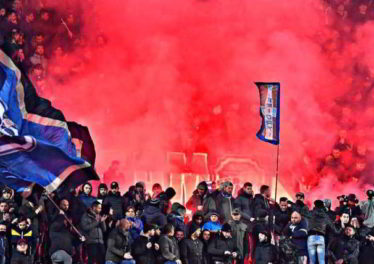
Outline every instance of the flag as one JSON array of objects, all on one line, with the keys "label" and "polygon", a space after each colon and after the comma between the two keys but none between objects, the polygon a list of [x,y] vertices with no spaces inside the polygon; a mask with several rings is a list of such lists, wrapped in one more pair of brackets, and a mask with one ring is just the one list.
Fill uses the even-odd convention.
[{"label": "flag", "polygon": [[0,50],[0,159],[0,181],[18,191],[23,191],[32,184],[37,184],[49,192],[53,192],[65,182],[69,182],[69,186],[77,186],[89,180],[100,179],[89,162],[77,154],[77,149],[72,140],[68,125],[62,112],[52,107],[51,103],[47,100],[38,96],[34,87],[25,75],[16,67],[12,61],[4,52]]},{"label": "flag", "polygon": [[271,83],[255,82],[259,90],[260,98],[260,115],[262,118],[262,124],[260,129],[256,135],[259,139],[272,144],[278,145],[280,141],[280,87],[280,83]]}]

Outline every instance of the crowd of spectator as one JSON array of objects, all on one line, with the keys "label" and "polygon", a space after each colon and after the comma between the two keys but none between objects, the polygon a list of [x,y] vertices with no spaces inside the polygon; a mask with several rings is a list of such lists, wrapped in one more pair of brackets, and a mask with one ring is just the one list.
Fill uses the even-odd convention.
[{"label": "crowd of spectator", "polygon": [[4,185],[0,202],[0,263],[41,263],[152,264],[219,264],[240,263],[273,264],[277,263],[312,264],[323,263],[346,264],[356,263],[363,264],[371,263],[374,258],[374,190],[367,191],[368,200],[359,202],[355,194],[337,196],[337,207],[332,211],[332,199],[316,200],[312,210],[306,205],[304,193],[297,193],[293,202],[283,196],[277,202],[270,197],[271,191],[270,186],[262,185],[259,193],[254,194],[252,184],[248,182],[243,185],[235,198],[233,194],[233,184],[227,181],[220,184],[219,188],[215,190],[209,188],[206,182],[199,183],[196,189],[185,205],[171,201],[176,193],[170,186],[165,191],[159,183],[153,184],[152,193],[147,193],[144,183],[138,182],[122,195],[118,182],[112,182],[109,187],[103,183],[98,186],[97,197],[92,195],[92,187],[90,183],[83,184],[78,191],[72,190],[63,196],[36,192],[27,197],[19,194]]}]

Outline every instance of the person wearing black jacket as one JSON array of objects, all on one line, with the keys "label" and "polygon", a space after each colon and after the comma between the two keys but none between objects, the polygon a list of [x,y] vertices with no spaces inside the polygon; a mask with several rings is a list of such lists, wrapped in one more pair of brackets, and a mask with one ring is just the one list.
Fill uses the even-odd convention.
[{"label": "person wearing black jacket", "polygon": [[257,243],[254,256],[256,264],[261,264],[278,263],[278,255],[277,248],[273,245],[270,243],[271,237],[269,233],[265,232],[260,232],[258,236],[259,243]]},{"label": "person wearing black jacket", "polygon": [[234,206],[235,208],[239,208],[241,212],[242,218],[242,219],[247,225],[251,223],[250,219],[254,217],[253,206],[253,192],[252,185],[250,182],[246,182],[240,190],[239,190],[237,198],[235,199]]},{"label": "person wearing black jacket", "polygon": [[361,244],[359,258],[359,264],[372,264],[374,257],[374,230],[372,230],[365,238],[365,239]]},{"label": "person wearing black jacket", "polygon": [[256,219],[258,216],[259,218],[259,214],[263,214],[263,211],[267,212],[271,219],[272,217],[272,213],[271,206],[269,202],[271,193],[270,187],[266,185],[262,185],[260,188],[260,194],[256,194],[254,198],[254,205],[253,205]]},{"label": "person wearing black jacket", "polygon": [[103,201],[103,205],[111,207],[113,210],[113,220],[119,220],[124,217],[125,207],[125,201],[121,194],[119,190],[119,184],[116,182],[112,182],[111,185],[111,190],[108,194]]},{"label": "person wearing black jacket", "polygon": [[146,223],[143,230],[143,234],[140,235],[134,242],[131,248],[131,254],[135,260],[136,264],[155,264],[156,262],[155,251],[159,250],[159,245],[151,242],[151,238],[154,236],[155,232],[155,226],[147,224]]},{"label": "person wearing black jacket", "polygon": [[346,225],[343,236],[336,239],[330,243],[329,248],[329,257],[333,263],[340,264],[358,264],[359,250],[360,243],[354,238],[355,232],[354,227],[350,225]]},{"label": "person wearing black jacket", "polygon": [[214,237],[211,241],[208,246],[208,250],[207,251],[213,264],[222,263],[227,264],[232,263],[232,260],[240,258],[239,252],[237,248],[235,247],[235,243],[231,236],[231,226],[227,223],[222,226],[220,234]]},{"label": "person wearing black jacket", "polygon": [[107,218],[106,214],[102,216],[100,214],[102,206],[98,201],[94,201],[92,205],[82,217],[80,227],[84,232],[86,239],[85,243],[87,248],[88,264],[92,264],[94,262],[100,264],[104,263],[105,259],[104,233],[106,230],[106,226],[105,222]]},{"label": "person wearing black jacket", "polygon": [[178,264],[181,264],[179,248],[178,243],[175,237],[174,238],[175,228],[172,224],[168,223],[164,228],[164,235],[160,236],[159,243],[162,260],[161,259],[162,263],[169,262],[174,262]]},{"label": "person wearing black jacket", "polygon": [[199,237],[201,233],[201,227],[195,224],[192,224],[189,230],[189,234],[190,234],[189,238],[184,239],[181,243],[180,250],[181,260],[183,264],[204,264],[203,253],[203,249],[204,245],[203,243],[199,238]]},{"label": "person wearing black jacket", "polygon": [[307,224],[306,220],[302,217],[300,213],[296,211],[294,211],[291,215],[291,221],[286,227],[284,232],[287,237],[291,239],[292,243],[296,246],[297,250],[296,255],[298,259],[298,263],[301,264],[306,264],[307,262],[307,257],[308,253],[307,246],[307,241],[308,235]]},{"label": "person wearing black jacket", "polygon": [[131,246],[133,242],[129,230],[131,227],[131,222],[126,219],[121,219],[119,226],[114,229],[110,234],[107,243],[106,260],[106,264],[136,264],[131,255]]},{"label": "person wearing black jacket", "polygon": [[18,240],[16,247],[16,249],[12,255],[11,264],[32,264],[32,261],[30,256],[28,252],[29,252],[28,248],[28,244],[27,240],[22,238],[23,239]]},{"label": "person wearing black jacket", "polygon": [[[51,224],[49,232],[50,239],[51,243],[49,251],[53,264],[59,263],[70,264],[72,263],[72,258],[75,236],[69,231],[70,227],[62,211],[55,219],[55,221]],[[80,240],[84,240],[83,236]]]}]

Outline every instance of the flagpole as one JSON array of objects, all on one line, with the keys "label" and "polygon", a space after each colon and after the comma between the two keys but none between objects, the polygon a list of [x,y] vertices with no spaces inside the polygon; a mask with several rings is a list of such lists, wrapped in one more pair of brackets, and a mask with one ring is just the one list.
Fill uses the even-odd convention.
[{"label": "flagpole", "polygon": [[278,142],[277,149],[277,155],[276,170],[276,174],[275,189],[275,203],[277,200],[277,195],[278,187],[279,171],[279,153],[280,145]]},{"label": "flagpole", "polygon": [[[73,224],[70,220],[66,215],[64,212],[63,215],[67,221],[71,226],[76,233],[81,237],[83,237],[83,236],[79,231]],[[46,195],[47,197],[58,210],[61,211],[60,207],[55,203],[48,193]]]}]

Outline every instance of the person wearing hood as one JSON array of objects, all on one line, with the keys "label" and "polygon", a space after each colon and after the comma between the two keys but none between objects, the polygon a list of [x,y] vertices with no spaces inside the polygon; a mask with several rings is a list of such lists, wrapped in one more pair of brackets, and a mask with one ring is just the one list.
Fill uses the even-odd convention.
[{"label": "person wearing hood", "polygon": [[358,264],[359,251],[360,243],[354,237],[355,233],[355,228],[350,225],[346,225],[344,231],[344,235],[338,238],[331,242],[328,249],[329,255],[330,260],[334,263],[339,264]]},{"label": "person wearing hood", "polygon": [[118,182],[112,182],[110,186],[112,188],[111,189],[108,194],[103,201],[103,205],[105,206],[110,205],[110,206],[113,210],[113,220],[116,221],[122,219],[124,216],[125,205],[125,201],[123,197],[121,195]]},{"label": "person wearing hood", "polygon": [[187,230],[189,230],[192,224],[198,225],[201,229],[203,227],[204,221],[204,215],[202,211],[198,211],[192,216],[192,220],[186,224],[188,225],[186,226]]},{"label": "person wearing hood", "polygon": [[278,252],[276,247],[270,243],[271,239],[271,235],[267,232],[265,231],[261,231],[258,235],[258,241],[259,241],[256,245],[254,256],[255,262],[257,264],[261,264],[278,263],[279,255],[278,257]]},{"label": "person wearing hood", "polygon": [[181,260],[183,264],[204,264],[203,260],[203,249],[204,245],[203,242],[199,239],[200,233],[201,235],[201,230],[200,226],[193,223],[190,228],[189,231],[189,237],[185,239],[181,242],[180,249]]},{"label": "person wearing hood", "polygon": [[133,258],[131,254],[131,248],[133,241],[129,232],[131,225],[130,221],[126,219],[121,219],[119,224],[110,234],[107,243],[107,249],[105,259],[106,259],[105,264],[135,264],[135,260]]},{"label": "person wearing hood", "polygon": [[247,225],[251,223],[250,219],[254,217],[253,208],[253,188],[251,183],[250,182],[246,182],[240,190],[239,190],[237,198],[235,199],[234,206],[235,208],[239,208],[241,212],[242,219]]},{"label": "person wearing hood", "polygon": [[216,233],[220,231],[222,227],[219,221],[219,216],[217,212],[216,211],[212,211],[208,213],[209,221],[205,222],[203,226],[203,229],[204,231],[207,230],[213,233]]},{"label": "person wearing hood", "polygon": [[88,182],[87,182],[83,184],[81,189],[80,191],[79,198],[83,203],[85,205],[85,209],[87,209],[91,208],[92,203],[96,201],[97,201],[96,197],[92,196],[92,185]]},{"label": "person wearing hood", "polygon": [[331,210],[332,203],[331,199],[325,199],[323,200],[326,210],[328,217],[329,215],[330,220],[334,222],[335,220],[336,222],[337,213],[335,211]]},{"label": "person wearing hood", "polygon": [[186,204],[186,208],[191,211],[192,211],[192,214],[195,214],[197,210],[198,211],[202,211],[203,209],[204,199],[206,199],[208,191],[208,186],[206,182],[204,181],[203,181],[198,184],[197,188],[193,193],[191,197],[187,202]]},{"label": "person wearing hood", "polygon": [[317,199],[314,203],[315,206],[311,214],[311,217],[309,223],[309,230],[307,244],[308,248],[308,252],[310,260],[310,264],[316,264],[318,259],[318,264],[325,264],[326,235],[328,230],[338,234],[339,232],[329,217],[326,213],[325,207],[323,201]]},{"label": "person wearing hood", "polygon": [[141,218],[144,224],[156,224],[161,227],[165,226],[167,224],[167,220],[166,216],[162,211],[161,206],[161,202],[159,198],[154,198],[147,202],[144,208]]},{"label": "person wearing hood", "polygon": [[184,222],[184,218],[186,213],[186,208],[182,205],[179,203],[175,202],[172,206],[172,212],[167,216],[167,220],[169,224],[170,223],[177,229],[183,231],[185,237],[187,237],[187,233],[186,226]]},{"label": "person wearing hood", "polygon": [[231,226],[227,223],[222,226],[220,234],[214,237],[209,244],[207,251],[210,257],[213,264],[220,263],[229,264],[233,261],[241,258],[239,250],[236,248],[234,240],[232,239],[231,232]]},{"label": "person wearing hood", "polygon": [[249,239],[248,228],[246,224],[242,222],[241,217],[242,217],[241,212],[239,208],[235,208],[233,211],[232,216],[232,220],[229,220],[228,224],[229,223],[231,227],[232,233],[232,237],[235,244],[235,246],[238,250],[239,252],[240,258],[238,258],[236,263],[238,264],[242,264],[244,263],[244,259],[248,258],[249,254],[248,248],[249,249],[248,241]]},{"label": "person wearing hood", "polygon": [[217,211],[220,217],[221,224],[222,223],[227,222],[231,219],[232,209],[233,208],[235,199],[232,196],[233,188],[233,184],[227,181],[223,183],[221,191],[219,191],[218,195],[217,193],[215,198],[214,199],[214,195],[211,195],[205,200],[203,210],[205,214],[213,210]]},{"label": "person wearing hood", "polygon": [[108,188],[106,184],[105,183],[101,183],[98,187],[98,191],[97,200],[101,203],[103,203],[103,201],[106,197],[108,194]]}]

